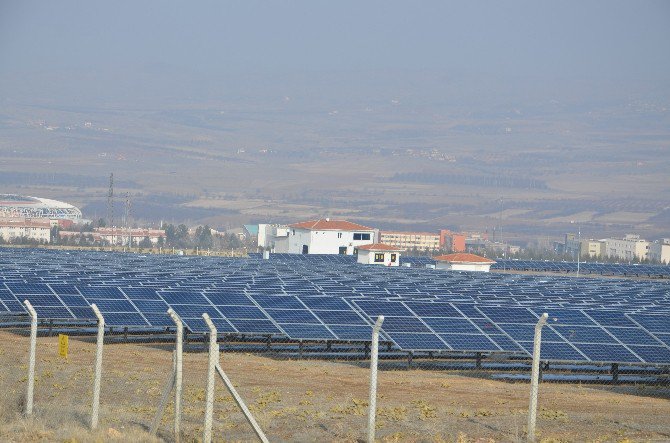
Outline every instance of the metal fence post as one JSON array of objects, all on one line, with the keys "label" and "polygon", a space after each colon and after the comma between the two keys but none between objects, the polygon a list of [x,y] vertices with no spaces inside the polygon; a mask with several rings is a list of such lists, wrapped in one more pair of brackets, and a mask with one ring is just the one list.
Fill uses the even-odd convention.
[{"label": "metal fence post", "polygon": [[203,434],[203,443],[211,443],[212,437],[212,425],[213,407],[215,392],[215,369],[219,359],[217,336],[217,331],[215,326],[207,313],[203,313],[202,316],[210,330],[209,337],[209,356],[208,363],[207,384],[204,427]]},{"label": "metal fence post", "polygon": [[176,330],[175,363],[175,404],[174,431],[176,443],[179,443],[180,439],[180,433],[182,390],[182,376],[183,354],[183,323],[175,311],[171,307],[167,312],[170,316],[176,325],[177,332]]},{"label": "metal fence post", "polygon": [[543,313],[535,327],[533,354],[531,379],[530,402],[528,415],[527,436],[528,442],[535,442],[535,431],[537,407],[540,357],[541,345],[541,334],[542,328],[546,323],[548,317],[548,313]]},{"label": "metal fence post", "polygon": [[98,325],[96,349],[96,354],[94,378],[93,395],[91,422],[91,429],[93,430],[97,428],[98,423],[100,396],[101,380],[102,362],[105,324],[104,318],[95,303],[90,305],[98,320]]},{"label": "metal fence post", "polygon": [[385,316],[380,315],[377,320],[373,328],[370,358],[370,384],[369,401],[368,424],[368,434],[367,439],[368,443],[374,443],[375,439],[376,402],[377,392],[377,377],[378,355],[379,333]]},{"label": "metal fence post", "polygon": [[32,415],[33,411],[34,382],[35,374],[35,356],[36,350],[37,328],[37,314],[31,304],[28,300],[24,300],[24,303],[31,317],[30,341],[29,356],[29,363],[27,385],[25,412],[26,416]]}]

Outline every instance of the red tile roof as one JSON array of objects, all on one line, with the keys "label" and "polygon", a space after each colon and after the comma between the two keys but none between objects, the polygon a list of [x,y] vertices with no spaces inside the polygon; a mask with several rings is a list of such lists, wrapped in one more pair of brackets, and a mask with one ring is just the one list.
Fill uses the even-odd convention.
[{"label": "red tile roof", "polygon": [[375,244],[371,244],[360,246],[358,248],[359,250],[380,251],[402,251],[403,249],[392,246],[386,244],[378,243],[373,243]]},{"label": "red tile roof", "polygon": [[433,257],[434,260],[455,263],[476,263],[491,264],[496,263],[495,261],[490,259],[473,254],[467,253],[456,253],[452,254],[444,255]]},{"label": "red tile roof", "polygon": [[288,227],[311,230],[327,230],[350,231],[372,231],[372,228],[343,220],[320,219],[318,220],[314,220],[297,223],[289,225]]}]

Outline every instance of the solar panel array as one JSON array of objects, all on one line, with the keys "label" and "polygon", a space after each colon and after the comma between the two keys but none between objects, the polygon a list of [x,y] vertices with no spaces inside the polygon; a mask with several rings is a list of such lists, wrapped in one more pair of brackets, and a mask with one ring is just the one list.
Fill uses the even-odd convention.
[{"label": "solar panel array", "polygon": [[[666,265],[636,264],[603,263],[589,262],[580,262],[579,267],[580,273],[586,274],[620,276],[640,276],[670,278],[670,266]],[[575,262],[561,262],[529,260],[496,259],[497,263],[492,266],[492,269],[501,269],[525,271],[551,272],[560,273],[576,273],[579,265]]]},{"label": "solar panel array", "polygon": [[483,273],[461,273],[431,269],[361,265],[340,256],[273,256],[273,260],[167,256],[143,256],[131,254],[0,248],[0,314],[25,313],[21,301],[29,299],[40,317],[67,320],[94,320],[89,305],[96,302],[110,327],[163,328],[173,324],[165,312],[172,306],[191,332],[207,332],[201,316],[206,311],[222,333],[266,336],[296,340],[343,341],[370,341],[372,323],[383,314],[382,339],[402,351],[480,352],[527,356],[531,355],[534,327],[542,312],[550,313],[550,322],[543,332],[542,358],[549,361],[624,363],[670,365],[670,282],[626,279],[578,279],[566,277]]}]

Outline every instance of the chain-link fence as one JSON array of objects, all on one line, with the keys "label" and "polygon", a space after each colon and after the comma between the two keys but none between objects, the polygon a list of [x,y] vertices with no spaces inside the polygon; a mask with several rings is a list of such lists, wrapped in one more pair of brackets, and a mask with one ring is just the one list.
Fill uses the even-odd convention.
[{"label": "chain-link fence", "polygon": [[[374,439],[384,441],[525,441],[533,436],[529,429],[532,362],[526,358],[480,353],[399,352],[381,336],[375,385],[371,368],[376,347],[369,342],[332,342],[277,340],[271,338],[234,336],[219,332],[216,343],[210,343],[211,334],[177,333],[178,317],[174,326],[158,330],[133,330],[104,327],[98,421],[94,420],[96,359],[98,350],[95,324],[64,324],[38,321],[36,330],[34,380],[31,412],[29,386],[31,337],[28,318],[21,318],[0,330],[0,390],[0,439],[4,441],[64,441],[68,440],[171,441],[251,441],[266,438],[270,441],[364,441],[370,439],[370,406],[375,400]],[[670,439],[670,391],[668,370],[661,367],[617,367],[592,365],[584,366],[538,363],[539,384],[535,436],[536,441],[666,441]],[[183,342],[183,355],[179,353],[178,341]],[[371,386],[376,386],[376,394],[371,397]],[[211,433],[207,431],[211,412]]]}]

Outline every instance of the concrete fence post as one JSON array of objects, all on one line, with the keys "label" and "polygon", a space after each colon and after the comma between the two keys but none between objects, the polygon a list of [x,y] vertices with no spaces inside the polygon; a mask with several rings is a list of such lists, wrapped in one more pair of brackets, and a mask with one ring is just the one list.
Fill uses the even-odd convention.
[{"label": "concrete fence post", "polygon": [[368,424],[368,432],[367,439],[368,443],[374,443],[375,439],[376,413],[377,383],[378,352],[379,338],[379,333],[385,316],[380,315],[377,320],[373,328],[372,337],[370,359],[370,384],[369,401]]},{"label": "concrete fence post", "polygon": [[96,350],[96,354],[94,375],[93,398],[91,420],[90,426],[92,430],[96,429],[98,424],[100,396],[102,363],[104,338],[104,333],[105,323],[104,318],[95,303],[91,305],[91,307],[97,317],[98,323]]},{"label": "concrete fence post", "polygon": [[24,304],[30,315],[31,319],[30,337],[29,358],[28,376],[27,385],[25,411],[25,416],[31,416],[33,412],[33,405],[34,391],[36,350],[37,330],[37,313],[28,300],[24,300]]},{"label": "concrete fence post", "polygon": [[532,365],[531,380],[530,400],[528,416],[527,435],[528,442],[535,442],[535,432],[537,408],[539,375],[540,367],[541,337],[542,326],[546,325],[548,315],[547,313],[543,313],[535,327]]},{"label": "concrete fence post", "polygon": [[175,311],[171,308],[167,311],[170,316],[176,325],[175,365],[175,383],[174,387],[175,391],[175,408],[174,426],[175,442],[180,443],[180,427],[182,403],[182,377],[183,355],[183,323]]},{"label": "concrete fence post", "polygon": [[217,331],[215,326],[207,313],[203,313],[202,316],[210,330],[209,337],[209,353],[207,379],[205,415],[203,435],[203,443],[211,443],[212,437],[212,424],[213,408],[215,393],[215,384],[216,366],[219,360],[218,344],[217,339]]}]

